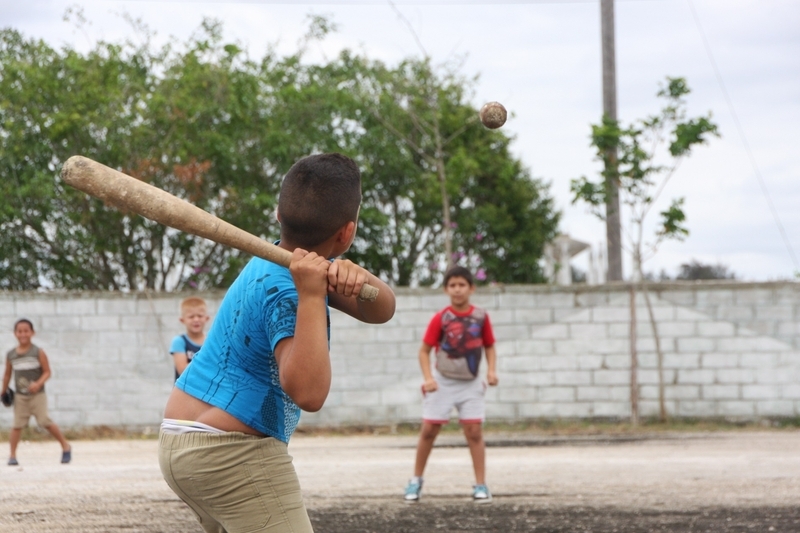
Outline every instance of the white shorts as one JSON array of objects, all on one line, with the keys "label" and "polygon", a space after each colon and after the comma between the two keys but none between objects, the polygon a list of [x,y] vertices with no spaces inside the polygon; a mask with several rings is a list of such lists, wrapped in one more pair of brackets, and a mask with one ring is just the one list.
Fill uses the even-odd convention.
[{"label": "white shorts", "polygon": [[438,385],[438,389],[433,392],[423,393],[424,397],[423,404],[423,421],[434,424],[445,424],[450,421],[452,410],[457,409],[459,423],[483,423],[485,416],[485,401],[486,383],[479,378],[471,380],[459,380],[448,378],[436,373],[434,377]]}]

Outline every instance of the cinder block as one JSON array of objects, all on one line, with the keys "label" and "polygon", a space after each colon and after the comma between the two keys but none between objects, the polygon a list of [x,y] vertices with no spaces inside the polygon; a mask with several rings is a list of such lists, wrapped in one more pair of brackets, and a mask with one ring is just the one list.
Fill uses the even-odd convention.
[{"label": "cinder block", "polygon": [[120,318],[121,317],[113,315],[107,316],[81,316],[80,324],[80,328],[85,331],[115,331],[119,330]]},{"label": "cinder block", "polygon": [[800,400],[800,383],[792,383],[779,386],[780,394],[780,398],[785,399]]},{"label": "cinder block", "polygon": [[380,405],[381,395],[379,391],[366,391],[362,390],[358,391],[351,390],[347,390],[342,392],[342,400],[344,405],[353,406],[371,406]]},{"label": "cinder block", "polygon": [[678,321],[694,321],[694,322],[711,320],[711,318],[707,312],[703,312],[696,310],[692,309],[688,309],[684,307],[676,307],[675,312],[675,320]]},{"label": "cinder block", "polygon": [[551,324],[553,325],[541,326],[543,327],[534,326],[531,334],[531,338],[536,339],[569,339],[569,330],[567,324]]},{"label": "cinder block", "polygon": [[565,308],[577,308],[575,295],[572,293],[546,293],[544,294],[536,294],[536,307]]},{"label": "cinder block", "polygon": [[751,384],[755,382],[755,373],[750,369],[742,369],[739,368],[735,369],[715,369],[717,383],[722,384],[736,385]]},{"label": "cinder block", "polygon": [[[533,354],[550,355],[555,352],[554,345],[552,340],[519,340],[514,343],[515,353],[522,355]],[[499,354],[497,358],[501,358]]]},{"label": "cinder block", "polygon": [[498,366],[506,372],[511,372],[515,373],[540,371],[541,366],[539,357],[533,357],[529,355],[524,355],[522,356],[509,356],[501,358],[498,358]]},{"label": "cinder block", "polygon": [[556,386],[551,387],[540,387],[538,393],[539,402],[571,402],[575,400],[576,396],[576,387]]},{"label": "cinder block", "polygon": [[782,320],[790,320],[794,318],[794,305],[762,305],[764,304],[756,306],[756,319],[773,321]]},{"label": "cinder block", "polygon": [[586,338],[573,338],[571,339],[563,340],[559,339],[554,341],[554,345],[555,353],[561,355],[578,355],[590,353],[592,352],[594,342],[590,339]]},{"label": "cinder block", "polygon": [[760,416],[791,417],[798,416],[800,413],[795,402],[790,400],[776,400],[772,401],[762,401],[756,402],[756,414]]},{"label": "cinder block", "polygon": [[[711,338],[689,337],[676,338],[677,351],[685,353],[706,352],[715,352],[717,340]],[[725,351],[723,348],[719,348],[720,351]],[[725,339],[720,339],[721,341]]]},{"label": "cinder block", "polygon": [[657,326],[659,335],[662,337],[694,337],[697,333],[697,322],[689,321],[681,321],[679,322],[660,322]]},{"label": "cinder block", "polygon": [[577,362],[577,355],[551,355],[549,356],[542,356],[540,360],[541,370],[545,371],[552,370],[577,370],[578,367]]},{"label": "cinder block", "polygon": [[664,368],[678,369],[683,368],[700,368],[700,353],[664,353],[664,363],[663,361]]},{"label": "cinder block", "polygon": [[773,368],[777,365],[778,359],[778,355],[774,353],[743,353],[739,355],[739,366],[742,368],[762,369],[766,367]]},{"label": "cinder block", "polygon": [[700,399],[700,386],[692,385],[670,385],[665,390],[665,397],[674,400],[695,400]]},{"label": "cinder block", "polygon": [[691,290],[671,290],[669,291],[664,291],[660,293],[660,297],[664,300],[680,305],[684,305],[691,306],[695,304],[695,291]]},{"label": "cinder block", "polygon": [[62,299],[60,298],[55,301],[56,314],[61,315],[73,316],[76,315],[93,315],[97,314],[97,300],[94,298],[70,298]]},{"label": "cinder block", "polygon": [[364,333],[365,340],[373,340],[379,342],[393,343],[398,342],[408,342],[414,340],[415,338],[413,331],[408,328],[401,328],[397,327],[391,328],[384,328],[374,327],[372,328],[359,330]]},{"label": "cinder block", "polygon": [[559,418],[583,418],[592,416],[592,403],[586,402],[588,403],[557,403],[555,406],[555,416]]},{"label": "cinder block", "polygon": [[778,387],[769,385],[743,385],[741,392],[743,400],[778,400],[780,396],[780,391]]},{"label": "cinder block", "polygon": [[[543,370],[539,372],[528,373],[522,374],[518,374],[514,376],[515,383],[519,385],[536,386],[547,387],[555,384],[555,372],[551,371],[544,372]],[[507,378],[500,376],[500,380],[505,380]],[[502,381],[500,387],[502,388],[505,381]]]},{"label": "cinder block", "polygon": [[556,385],[588,385],[592,383],[592,376],[590,371],[563,371],[554,373],[555,381]]},{"label": "cinder block", "polygon": [[697,325],[698,334],[702,337],[729,337],[735,335],[736,332],[733,324],[726,322],[698,322]]},{"label": "cinder block", "polygon": [[418,311],[423,309],[421,296],[408,294],[404,294],[396,296],[396,312],[405,311]]},{"label": "cinder block", "polygon": [[66,315],[57,315],[55,316],[42,316],[40,325],[35,325],[37,331],[48,332],[56,332],[76,330],[80,328],[80,316],[76,315],[72,316]]},{"label": "cinder block", "polygon": [[591,403],[592,415],[596,417],[620,418],[629,417],[630,415],[630,405],[623,402],[600,402],[596,401]]},{"label": "cinder block", "polygon": [[626,339],[630,337],[630,323],[607,323],[608,331],[608,337],[613,339],[622,338],[626,338]]},{"label": "cinder block", "polygon": [[[43,315],[52,315],[56,314],[55,299],[47,298],[41,298],[29,299],[22,295],[16,301],[16,316],[19,318],[27,318],[33,320]],[[33,326],[36,327],[36,322]]]},{"label": "cinder block", "polygon": [[585,324],[573,323],[568,325],[569,336],[573,339],[590,339],[592,340],[607,337],[607,331],[608,327],[607,324]]},{"label": "cinder block", "polygon": [[741,399],[740,389],[740,385],[722,385],[712,384],[710,385],[705,385],[701,387],[701,396],[703,399],[716,400],[737,400]]},{"label": "cinder block", "polygon": [[502,293],[498,295],[498,304],[499,308],[513,309],[534,308],[553,307],[547,304],[539,304],[539,298],[546,295],[537,295],[533,298],[531,294],[509,293]]},{"label": "cinder block", "polygon": [[715,381],[715,371],[711,369],[677,369],[677,384],[689,384],[693,385],[698,384],[702,385],[709,384],[713,384]]},{"label": "cinder block", "polygon": [[756,406],[755,402],[749,401],[731,401],[729,402],[721,402],[717,403],[717,415],[720,416],[743,417],[751,417],[756,415]]},{"label": "cinder block", "polygon": [[586,354],[582,355],[578,355],[577,360],[579,369],[584,370],[588,369],[593,370],[602,368],[604,356],[601,355]]},{"label": "cinder block", "polygon": [[535,402],[540,399],[539,393],[539,388],[535,387],[501,387],[497,388],[497,397],[498,401],[508,403]]},{"label": "cinder block", "polygon": [[767,305],[772,304],[775,300],[775,293],[770,289],[746,288],[741,288],[735,292],[735,304],[748,304]]},{"label": "cinder block", "polygon": [[716,408],[716,402],[700,400],[694,401],[681,400],[676,402],[677,407],[676,416],[693,417],[705,417],[714,416]]},{"label": "cinder block", "polygon": [[630,354],[617,354],[613,355],[606,355],[602,356],[603,360],[602,368],[607,369],[629,369],[631,366],[631,358]]},{"label": "cinder block", "polygon": [[752,320],[755,316],[755,308],[750,305],[744,306],[739,305],[735,306],[721,306],[716,313],[717,318],[724,320],[737,321],[743,321]]},{"label": "cinder block", "polygon": [[597,323],[606,323],[629,322],[631,317],[629,309],[622,307],[623,308],[609,307],[592,308],[592,322]]},{"label": "cinder block", "polygon": [[590,353],[599,354],[615,354],[628,352],[630,348],[630,343],[628,339],[622,339],[600,338],[598,339],[594,339],[591,345]]},{"label": "cinder block", "polygon": [[705,353],[700,356],[701,367],[714,369],[719,368],[732,368],[738,366],[738,354],[726,353]]},{"label": "cinder block", "polygon": [[[551,308],[545,308],[541,309],[535,308],[527,308],[525,309],[517,309],[513,310],[513,320],[519,323],[528,324],[549,324],[553,322],[553,314]],[[494,318],[493,314],[490,314],[490,318],[494,323]]]},{"label": "cinder block", "polygon": [[697,290],[695,304],[699,307],[724,306],[733,305],[735,298],[734,291],[726,289],[709,289],[707,290]]},{"label": "cinder block", "polygon": [[565,307],[563,308],[553,308],[553,318],[555,322],[572,323],[591,323],[591,309],[582,309]]},{"label": "cinder block", "polygon": [[559,404],[553,403],[549,403],[535,402],[537,403],[523,404],[518,404],[518,410],[519,414],[522,419],[549,418],[555,418],[557,415],[556,406]]},{"label": "cinder block", "polygon": [[592,372],[593,380],[593,384],[598,385],[622,385],[630,383],[630,372],[622,370],[596,370]]},{"label": "cinder block", "polygon": [[[118,315],[131,316],[136,314],[137,310],[137,302],[135,298],[129,297],[111,297],[107,298],[100,298],[96,300],[96,313],[102,315]],[[82,312],[79,314],[92,314],[88,312]]]},{"label": "cinder block", "polygon": [[604,386],[580,386],[576,388],[576,400],[581,401],[611,401],[611,388]]}]

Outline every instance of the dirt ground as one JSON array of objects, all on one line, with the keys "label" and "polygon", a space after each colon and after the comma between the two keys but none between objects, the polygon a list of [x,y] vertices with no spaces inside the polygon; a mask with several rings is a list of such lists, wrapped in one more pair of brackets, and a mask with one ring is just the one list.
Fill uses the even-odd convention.
[{"label": "dirt ground", "polygon": [[[472,478],[469,453],[459,435],[442,435],[432,455],[421,502],[405,505],[401,495],[413,464],[415,436],[296,436],[290,445],[310,515],[317,533],[406,532],[743,532],[800,532],[800,431],[795,431],[739,432],[579,437],[556,437],[527,434],[488,433],[487,438],[488,483],[494,494],[494,502],[477,506],[469,500]],[[140,532],[203,533],[186,506],[173,494],[162,479],[157,463],[156,440],[75,441],[72,464],[59,465],[60,449],[54,441],[21,444],[17,454],[21,467],[0,466],[0,532]]]}]

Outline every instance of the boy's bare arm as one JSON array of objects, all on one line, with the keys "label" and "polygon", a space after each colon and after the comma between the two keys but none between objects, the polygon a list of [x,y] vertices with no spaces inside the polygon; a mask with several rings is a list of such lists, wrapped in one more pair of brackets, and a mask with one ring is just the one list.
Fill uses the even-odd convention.
[{"label": "boy's bare arm", "polygon": [[[385,283],[365,269],[348,260],[335,260],[331,265],[328,271],[329,293],[329,305],[363,322],[375,324],[384,323],[390,320],[394,316],[396,301],[392,289]],[[375,301],[369,302],[359,300],[357,296],[365,282],[379,290],[378,295]]]},{"label": "boy's bare arm", "polygon": [[173,352],[174,365],[178,375],[182,374],[188,365],[188,358],[184,352]]},{"label": "boy's bare arm", "polygon": [[48,359],[44,350],[40,349],[39,352],[39,361],[42,368],[42,374],[39,379],[31,383],[28,387],[28,392],[35,393],[39,392],[51,375],[51,372]]},{"label": "boy's bare arm", "polygon": [[0,393],[4,393],[8,389],[12,373],[12,367],[10,361],[6,358],[4,374],[2,384],[2,390],[0,390]]},{"label": "boy's bare arm", "polygon": [[331,367],[328,349],[326,304],[325,299],[328,290],[327,271],[330,264],[324,257],[297,248],[293,254],[290,270],[298,293],[298,301],[295,330],[296,336],[282,340],[276,347],[275,355],[279,368],[281,387],[301,409],[312,412],[317,411],[322,407],[330,390],[331,376]]},{"label": "boy's bare arm", "polygon": [[419,361],[424,380],[423,387],[423,392],[432,392],[438,389],[438,384],[432,375],[431,368],[430,352],[433,347],[423,342],[419,351]]},{"label": "boy's bare arm", "polygon": [[496,362],[497,358],[495,346],[493,345],[491,346],[485,347],[485,351],[487,362],[487,381],[490,386],[494,386],[498,384],[498,379],[496,371]]}]

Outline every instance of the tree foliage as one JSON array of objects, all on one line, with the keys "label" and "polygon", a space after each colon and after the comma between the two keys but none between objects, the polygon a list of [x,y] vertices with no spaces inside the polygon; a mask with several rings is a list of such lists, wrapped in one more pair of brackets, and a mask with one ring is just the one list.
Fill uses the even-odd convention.
[{"label": "tree foliage", "polygon": [[[49,288],[108,290],[171,289],[227,287],[247,259],[244,254],[115,209],[63,185],[57,175],[69,156],[82,154],[163,189],[261,237],[273,240],[280,236],[274,213],[281,178],[296,159],[313,152],[340,151],[356,159],[362,169],[364,196],[358,238],[348,256],[392,283],[406,285],[434,281],[438,270],[430,266],[442,259],[441,193],[429,161],[400,140],[404,135],[429,151],[431,141],[415,121],[437,121],[445,138],[456,135],[442,154],[447,170],[446,190],[452,198],[453,233],[462,262],[485,271],[487,280],[503,282],[541,282],[538,260],[545,242],[554,234],[558,218],[544,182],[532,178],[521,162],[510,156],[508,136],[473,124],[477,112],[469,102],[473,82],[452,72],[438,76],[426,60],[408,59],[392,67],[346,50],[328,63],[311,64],[304,61],[305,42],[294,54],[279,58],[272,50],[255,60],[239,45],[224,41],[219,23],[207,19],[189,41],[154,47],[145,27],[139,27],[144,44],[100,42],[86,54],[67,47],[58,50],[10,29],[0,31],[0,288],[18,290]],[[311,21],[307,39],[322,38],[336,27],[319,16]],[[420,88],[435,96],[435,105],[421,96]]]}]

